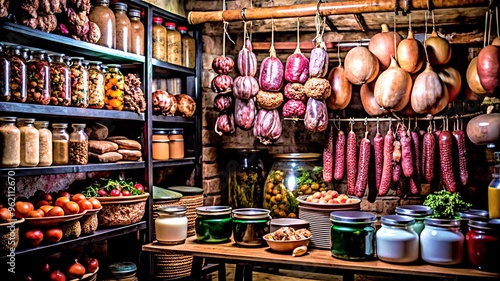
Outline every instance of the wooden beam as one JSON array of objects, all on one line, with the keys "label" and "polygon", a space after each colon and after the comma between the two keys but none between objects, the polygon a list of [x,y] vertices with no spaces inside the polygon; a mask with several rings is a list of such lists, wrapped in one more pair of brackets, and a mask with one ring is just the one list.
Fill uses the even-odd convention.
[{"label": "wooden beam", "polygon": [[[356,46],[363,45],[367,46],[369,39],[364,41],[360,41],[344,42],[340,43],[340,51],[349,51],[352,47]],[[274,42],[274,46],[276,50],[291,51],[295,50],[296,46],[296,42]],[[252,42],[252,46],[255,51],[269,50],[270,46],[270,42]],[[304,52],[308,52],[316,46],[311,42],[300,42],[300,49]],[[337,50],[338,42],[326,42],[326,49]]]},{"label": "wooden beam", "polygon": [[362,32],[366,32],[368,29],[368,27],[362,15],[363,14],[354,14],[354,17],[356,21],[360,27]]}]

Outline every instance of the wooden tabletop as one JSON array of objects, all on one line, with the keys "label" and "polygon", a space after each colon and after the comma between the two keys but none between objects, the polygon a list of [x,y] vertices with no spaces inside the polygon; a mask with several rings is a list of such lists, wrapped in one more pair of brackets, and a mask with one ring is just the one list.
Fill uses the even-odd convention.
[{"label": "wooden tabletop", "polygon": [[221,244],[205,244],[196,242],[196,237],[194,236],[187,239],[184,244],[176,245],[163,245],[154,243],[143,245],[143,251],[156,252],[173,252],[191,255],[195,257],[210,258],[223,260],[228,263],[248,262],[249,263],[294,266],[299,270],[304,267],[309,267],[310,271],[314,271],[314,267],[353,271],[357,273],[367,273],[411,275],[415,275],[441,277],[470,277],[493,278],[500,280],[500,273],[494,273],[482,271],[470,268],[456,267],[445,267],[429,265],[421,262],[408,265],[390,264],[379,260],[361,261],[349,261],[332,258],[330,250],[314,249],[309,249],[308,254],[298,257],[294,257],[290,254],[278,253],[271,250],[267,247],[253,248],[238,247],[233,242],[229,242]]}]

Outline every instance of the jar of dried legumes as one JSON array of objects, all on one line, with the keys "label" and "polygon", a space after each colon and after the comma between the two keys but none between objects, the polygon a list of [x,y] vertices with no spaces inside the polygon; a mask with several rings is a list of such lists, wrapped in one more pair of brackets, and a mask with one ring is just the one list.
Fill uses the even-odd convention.
[{"label": "jar of dried legumes", "polygon": [[52,133],[48,129],[49,121],[37,121],[33,123],[35,127],[39,133],[39,161],[38,166],[48,166],[52,165],[53,160],[52,145]]},{"label": "jar of dried legumes", "polygon": [[33,125],[36,119],[30,118],[17,118],[17,125],[20,131],[20,166],[26,166],[30,167],[37,166],[39,162],[39,133],[37,129]]},{"label": "jar of dried legumes", "polygon": [[96,0],[95,5],[89,15],[89,20],[97,24],[99,28],[101,33],[101,37],[97,42],[98,45],[104,46],[110,48],[115,48],[116,39],[115,34],[116,32],[115,27],[116,23],[115,20],[115,16],[112,10],[108,7],[110,0]]},{"label": "jar of dried legumes", "polygon": [[27,102],[32,103],[48,105],[50,101],[50,65],[46,55],[45,51],[34,51],[33,54],[33,58],[27,62],[28,90]]},{"label": "jar of dried legumes", "polygon": [[52,134],[52,138],[53,164],[58,165],[65,165],[69,163],[69,135],[65,129],[69,126],[65,123],[53,123],[52,125],[53,129]]},{"label": "jar of dried legumes", "polygon": [[120,70],[121,65],[115,64],[108,64],[108,70],[105,75],[105,103],[107,109],[122,110],[124,105],[124,77]]},{"label": "jar of dried legumes", "polygon": [[86,124],[72,124],[73,131],[70,135],[69,140],[69,163],[79,165],[86,165],[88,162],[88,137],[84,131]]},{"label": "jar of dried legumes", "polygon": [[187,28],[188,27],[182,26],[180,26],[177,28],[181,35],[182,58],[182,64],[184,67],[193,68],[195,67],[195,55],[196,57],[195,41],[193,37],[189,35]]},{"label": "jar of dried legumes", "polygon": [[9,91],[10,64],[7,57],[5,50],[4,44],[0,44],[0,101],[10,101],[11,97],[10,90]]},{"label": "jar of dried legumes", "polygon": [[0,152],[0,166],[5,167],[18,167],[20,164],[20,130],[15,125],[16,117],[0,117],[0,145],[1,143]]},{"label": "jar of dried legumes", "polygon": [[25,102],[27,98],[27,84],[26,77],[27,75],[26,62],[21,53],[21,48],[17,46],[11,46],[7,49],[9,50],[10,74],[9,81],[10,88],[11,100],[15,102]]},{"label": "jar of dried legumes", "polygon": [[181,48],[182,50],[181,41],[181,37],[180,33],[176,30],[176,24],[172,22],[167,22],[166,21],[165,26],[167,30],[167,62],[170,63],[178,65],[182,65],[182,59]]},{"label": "jar of dried legumes", "polygon": [[131,52],[131,24],[129,19],[126,14],[128,6],[127,4],[118,2],[118,3],[113,4],[112,8],[115,14],[116,24],[116,49],[121,50],[127,52]]},{"label": "jar of dried legumes", "polygon": [[88,106],[88,70],[83,66],[83,62],[84,58],[80,57],[72,57],[72,64],[70,68],[71,72],[71,94],[72,106],[80,107],[84,107],[84,108]]},{"label": "jar of dried legumes", "polygon": [[104,107],[105,92],[104,89],[104,75],[100,67],[102,62],[98,61],[90,61],[89,64],[89,98],[88,107],[93,108],[97,108],[99,109]]},{"label": "jar of dried legumes", "polygon": [[130,52],[139,55],[144,55],[144,36],[145,38],[144,26],[140,19],[141,11],[137,9],[129,9],[128,13],[131,24],[131,45]]},{"label": "jar of dried legumes", "polygon": [[58,105],[67,106],[71,105],[71,86],[70,82],[71,78],[70,69],[68,65],[63,60],[65,54],[50,54],[49,57],[51,62],[50,65],[50,79],[51,85],[50,90],[51,96],[50,100],[52,105]]},{"label": "jar of dried legumes", "polygon": [[162,26],[163,19],[160,17],[153,17],[153,21],[152,36],[153,45],[152,54],[153,58],[163,61],[167,61],[167,58],[166,53],[167,53],[166,36],[167,32],[165,27]]}]

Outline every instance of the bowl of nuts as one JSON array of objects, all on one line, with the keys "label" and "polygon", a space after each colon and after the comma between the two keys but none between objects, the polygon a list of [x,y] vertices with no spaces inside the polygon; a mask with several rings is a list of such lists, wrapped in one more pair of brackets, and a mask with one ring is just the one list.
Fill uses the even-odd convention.
[{"label": "bowl of nuts", "polygon": [[290,227],[283,227],[273,232],[265,235],[264,234],[263,238],[271,249],[278,252],[291,252],[300,247],[308,245],[310,240],[312,236],[310,231],[306,229],[301,229],[295,230]]}]

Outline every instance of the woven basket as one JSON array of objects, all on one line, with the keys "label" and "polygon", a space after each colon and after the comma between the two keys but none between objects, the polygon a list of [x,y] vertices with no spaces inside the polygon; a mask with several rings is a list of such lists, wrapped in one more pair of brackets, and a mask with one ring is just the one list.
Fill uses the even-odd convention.
[{"label": "woven basket", "polygon": [[[189,237],[195,235],[196,208],[203,206],[203,195],[201,194],[199,195],[187,196],[183,196],[180,200],[172,201],[158,201],[154,202],[153,207],[155,209],[159,207],[178,205],[186,207],[186,216],[188,220],[188,229],[187,236]],[[153,213],[153,219],[156,219],[157,215]],[[153,231],[154,234],[154,228]]]}]

